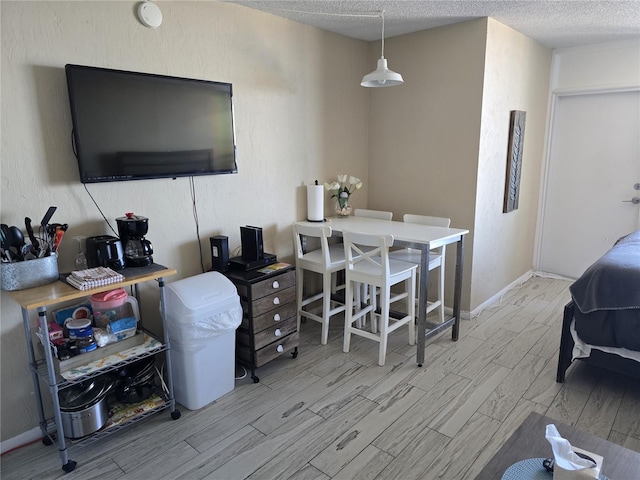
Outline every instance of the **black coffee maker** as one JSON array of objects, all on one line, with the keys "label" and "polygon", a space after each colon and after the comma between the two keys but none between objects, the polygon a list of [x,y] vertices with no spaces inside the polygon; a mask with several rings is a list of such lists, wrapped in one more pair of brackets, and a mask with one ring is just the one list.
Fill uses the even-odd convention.
[{"label": "black coffee maker", "polygon": [[151,265],[153,262],[153,248],[151,242],[144,238],[148,231],[148,218],[130,213],[126,213],[124,217],[120,217],[116,218],[118,232],[123,246],[125,263],[127,267],[139,267]]}]

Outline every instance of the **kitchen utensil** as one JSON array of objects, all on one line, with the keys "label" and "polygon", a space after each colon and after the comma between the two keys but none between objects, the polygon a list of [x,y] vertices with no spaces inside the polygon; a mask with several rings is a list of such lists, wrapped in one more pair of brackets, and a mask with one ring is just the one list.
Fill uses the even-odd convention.
[{"label": "kitchen utensil", "polygon": [[37,252],[40,247],[39,242],[35,236],[31,223],[32,220],[28,217],[25,217],[25,224],[26,230],[32,245],[33,246],[35,251],[33,253],[37,256]]},{"label": "kitchen utensil", "polygon": [[10,246],[9,242],[10,238],[10,233],[9,226],[6,224],[1,224],[0,227],[0,234],[2,242],[2,248],[6,249]]},{"label": "kitchen utensil", "polygon": [[15,226],[10,226],[11,242],[13,246],[20,250],[25,243],[23,233],[19,227]]},{"label": "kitchen utensil", "polygon": [[57,224],[55,228],[55,233],[53,237],[53,246],[52,251],[56,252],[68,227],[68,225],[67,224],[61,225]]},{"label": "kitchen utensil", "polygon": [[45,229],[56,210],[58,208],[54,206],[50,206],[48,210],[41,221],[40,225]]}]

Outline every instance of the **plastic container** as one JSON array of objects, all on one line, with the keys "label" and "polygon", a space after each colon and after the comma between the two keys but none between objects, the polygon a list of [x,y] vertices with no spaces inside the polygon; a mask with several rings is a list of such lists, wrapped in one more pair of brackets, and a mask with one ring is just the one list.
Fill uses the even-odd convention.
[{"label": "plastic container", "polygon": [[198,410],[234,389],[235,383],[235,331],[242,321],[242,309],[236,289],[232,282],[218,272],[209,272],[167,284],[165,297],[166,303],[166,325],[171,346],[171,360],[174,394],[177,401],[189,410]]},{"label": "plastic container", "polygon": [[[95,326],[101,328],[107,329],[112,322],[123,319],[132,317],[132,312],[135,319],[139,317],[137,300],[133,297],[127,295],[126,291],[122,288],[112,290],[98,293],[91,296],[91,305],[93,312]],[[130,304],[131,309],[127,308]]]},{"label": "plastic container", "polygon": [[65,327],[67,328],[70,339],[74,340],[78,338],[89,337],[93,336],[93,330],[89,319],[71,319],[65,323]]}]

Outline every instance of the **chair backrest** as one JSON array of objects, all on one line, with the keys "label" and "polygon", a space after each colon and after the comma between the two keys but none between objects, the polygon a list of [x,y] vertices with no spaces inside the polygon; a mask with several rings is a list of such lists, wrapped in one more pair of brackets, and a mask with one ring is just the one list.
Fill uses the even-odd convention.
[{"label": "chair backrest", "polygon": [[[447,228],[450,226],[451,220],[450,218],[444,217],[429,216],[412,214],[404,214],[403,219],[404,223],[412,223],[425,225],[445,227]],[[443,256],[443,263],[446,250],[446,246],[442,246],[431,251]]]},{"label": "chair backrest", "polygon": [[451,218],[420,215],[410,214],[405,214],[403,217],[403,221],[407,223],[413,223],[425,225],[439,226],[448,228],[451,222]]},{"label": "chair backrest", "polygon": [[376,277],[380,279],[388,279],[390,275],[389,266],[389,248],[394,244],[394,237],[391,235],[376,235],[347,231],[343,231],[343,237],[345,249],[345,268],[348,278],[352,276],[357,277],[361,275],[365,275],[369,277]]},{"label": "chair backrest", "polygon": [[325,225],[313,226],[301,225],[293,223],[293,227],[294,245],[297,259],[302,259],[306,252],[302,237],[311,237],[319,239],[322,253],[321,257],[323,265],[326,267],[330,264],[330,256],[328,244],[328,238],[332,236],[332,227]]},{"label": "chair backrest", "polygon": [[380,219],[387,220],[392,220],[393,212],[375,210],[359,209],[354,210],[354,215],[356,216]]}]

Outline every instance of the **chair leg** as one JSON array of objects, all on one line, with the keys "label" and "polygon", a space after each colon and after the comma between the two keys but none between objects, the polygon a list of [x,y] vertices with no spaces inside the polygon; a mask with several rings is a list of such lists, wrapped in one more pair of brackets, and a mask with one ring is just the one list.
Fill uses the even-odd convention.
[{"label": "chair leg", "polygon": [[296,268],[296,295],[297,317],[297,331],[300,332],[301,320],[301,315],[303,296],[303,281],[304,273],[301,268]]},{"label": "chair leg", "polygon": [[370,297],[369,301],[373,307],[369,315],[370,315],[371,329],[371,333],[376,334],[378,330],[378,322],[380,317],[377,316],[376,313],[378,305],[377,306],[377,297],[375,294],[373,295],[370,294],[375,291],[377,287],[373,285],[369,286]]},{"label": "chair leg", "polygon": [[444,279],[445,273],[443,264],[441,264],[439,268],[440,272],[438,278],[438,300],[441,302],[438,308],[440,316],[440,323],[444,323]]},{"label": "chair leg", "polygon": [[348,280],[345,285],[345,325],[344,329],[343,350],[344,353],[348,353],[350,348],[351,329],[353,313],[353,299],[352,282]]},{"label": "chair leg", "polygon": [[389,309],[390,289],[388,286],[385,292],[380,291],[380,306],[381,310],[380,323],[380,335],[379,357],[378,366],[384,366],[385,364],[388,339],[389,315]]},{"label": "chair leg", "polygon": [[329,273],[323,275],[323,285],[322,318],[321,345],[326,345],[328,341],[328,336],[330,316],[331,304],[331,279],[332,275]]},{"label": "chair leg", "polygon": [[[410,319],[408,324],[409,330],[409,345],[415,345],[416,341],[415,303],[411,293],[407,297],[407,304],[406,308]],[[406,281],[407,292],[415,292],[416,286],[416,278],[414,274]]]}]

